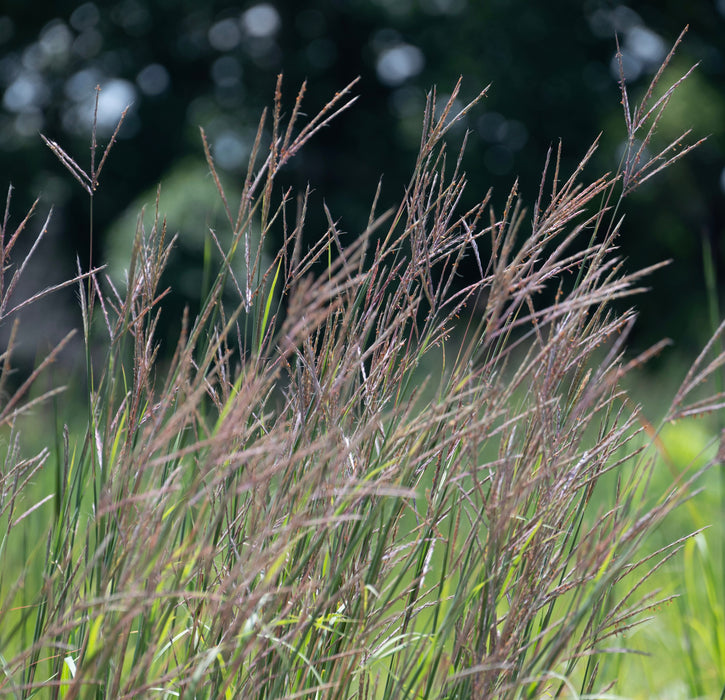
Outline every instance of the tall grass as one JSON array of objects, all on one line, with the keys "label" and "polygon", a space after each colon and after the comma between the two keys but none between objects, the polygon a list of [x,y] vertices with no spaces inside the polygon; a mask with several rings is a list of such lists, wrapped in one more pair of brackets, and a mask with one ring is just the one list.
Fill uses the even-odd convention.
[{"label": "tall grass", "polygon": [[[211,231],[221,262],[197,317],[185,316],[170,362],[160,363],[157,330],[162,298],[161,275],[173,249],[158,200],[151,220],[140,219],[124,290],[94,270],[77,274],[89,371],[88,429],[79,439],[67,429],[35,456],[24,457],[16,425],[36,404],[28,389],[53,358],[53,352],[0,408],[0,424],[10,428],[0,483],[0,692],[10,697],[359,698],[600,697],[614,680],[599,674],[601,657],[622,652],[616,639],[659,602],[644,585],[682,543],[639,555],[648,535],[688,493],[684,483],[644,501],[654,462],[641,443],[649,427],[621,383],[662,344],[634,359],[624,353],[636,312],[614,304],[638,292],[650,269],[627,272],[617,250],[623,196],[680,154],[678,141],[650,160],[647,148],[672,91],[652,104],[653,86],[633,111],[622,83],[629,146],[619,171],[590,179],[586,173],[596,142],[570,176],[559,171],[561,149],[549,152],[534,210],[528,215],[514,187],[500,212],[489,197],[464,209],[463,149],[450,158],[444,136],[485,94],[454,115],[460,83],[443,105],[432,91],[425,107],[420,152],[399,207],[379,214],[375,200],[366,229],[346,236],[329,214],[327,230],[307,249],[302,242],[309,190],[295,195],[275,184],[281,169],[317,131],[352,104],[349,85],[303,125],[303,86],[285,123],[279,82],[271,115],[263,114],[238,203],[224,192],[202,130],[202,145],[232,233],[228,247]],[[722,395],[690,400],[691,392],[718,369],[725,356],[708,363],[702,355],[676,395],[667,420],[722,409]],[[27,218],[10,234],[6,212],[2,238],[3,276]],[[26,265],[22,262],[0,291],[0,319],[11,317],[13,284]],[[53,150],[83,185],[82,169],[56,143]],[[462,284],[459,273],[464,259],[476,261],[478,278]],[[101,338],[105,348],[98,366],[89,355]],[[270,265],[264,262],[272,240],[282,241]],[[7,348],[0,382],[7,381],[12,348]],[[231,288],[239,301],[231,306],[221,298]]]}]

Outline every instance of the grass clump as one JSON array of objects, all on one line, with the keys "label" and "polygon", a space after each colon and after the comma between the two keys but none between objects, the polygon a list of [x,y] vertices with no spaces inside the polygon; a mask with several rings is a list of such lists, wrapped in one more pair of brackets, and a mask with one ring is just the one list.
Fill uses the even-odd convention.
[{"label": "grass clump", "polygon": [[[66,430],[34,457],[22,457],[16,424],[34,405],[27,390],[53,355],[3,404],[0,417],[9,434],[0,483],[0,693],[10,697],[357,698],[513,698],[604,693],[612,679],[599,676],[601,656],[621,651],[615,639],[659,601],[642,584],[677,551],[678,543],[641,556],[641,543],[687,492],[681,483],[645,504],[643,496],[655,461],[640,439],[650,428],[622,387],[622,380],[650,354],[625,360],[625,341],[636,314],[612,304],[637,292],[650,269],[626,273],[616,251],[622,197],[668,160],[668,149],[651,162],[634,133],[655,124],[671,93],[630,113],[622,85],[630,146],[619,172],[588,180],[583,175],[596,143],[568,178],[559,173],[559,151],[550,153],[532,216],[526,215],[514,187],[500,213],[487,197],[463,211],[463,148],[451,164],[444,142],[446,133],[483,95],[454,115],[458,86],[443,106],[430,93],[424,116],[420,152],[399,208],[378,215],[374,202],[367,228],[350,238],[334,222],[308,250],[301,244],[309,197],[274,187],[279,171],[316,131],[351,104],[350,85],[300,129],[303,87],[285,124],[278,84],[272,114],[262,118],[239,202],[232,205],[221,184],[202,131],[205,153],[232,233],[225,248],[212,230],[221,263],[196,318],[186,316],[170,362],[158,360],[162,271],[173,251],[158,201],[152,221],[139,223],[125,291],[94,270],[77,275],[87,351],[88,427],[79,439]],[[722,397],[687,399],[723,361],[701,357],[677,394],[666,420],[721,409]],[[98,171],[87,174],[55,143],[49,145],[93,198]],[[3,271],[26,219],[9,239],[6,214],[3,231]],[[464,257],[476,261],[478,278],[461,285],[459,272]],[[0,317],[9,316],[12,283],[0,288]],[[262,251],[275,236],[282,242],[270,263]],[[105,342],[102,362],[91,357],[91,339]],[[261,144],[270,119],[271,146],[265,158]],[[10,348],[3,354],[3,382],[10,368]],[[238,303],[221,302],[231,288]]]}]

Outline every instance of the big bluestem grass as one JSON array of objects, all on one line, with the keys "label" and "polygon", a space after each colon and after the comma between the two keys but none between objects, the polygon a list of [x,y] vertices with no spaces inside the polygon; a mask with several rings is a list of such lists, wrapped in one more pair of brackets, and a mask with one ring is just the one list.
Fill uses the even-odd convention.
[{"label": "big bluestem grass", "polygon": [[[378,214],[376,195],[366,229],[346,236],[329,215],[329,227],[309,248],[302,244],[309,194],[280,191],[276,176],[307,140],[352,103],[349,85],[303,126],[303,86],[285,123],[279,82],[271,115],[263,114],[238,203],[230,200],[221,184],[204,132],[201,141],[232,233],[227,247],[210,231],[222,263],[196,318],[185,317],[170,362],[158,362],[160,302],[169,291],[158,286],[173,246],[157,201],[153,217],[139,222],[125,290],[95,270],[77,276],[86,343],[105,341],[105,358],[88,386],[89,425],[82,440],[63,430],[56,448],[25,458],[13,428],[0,483],[0,693],[11,697],[356,698],[513,698],[604,693],[614,679],[598,675],[602,656],[622,652],[614,640],[660,600],[644,592],[646,582],[679,548],[680,542],[641,555],[647,536],[688,493],[682,483],[644,500],[654,461],[641,444],[649,426],[623,388],[623,380],[662,345],[634,359],[624,355],[635,312],[613,304],[639,292],[648,270],[626,272],[617,251],[622,197],[670,157],[668,150],[647,162],[633,135],[643,127],[650,142],[663,100],[648,108],[651,89],[633,116],[622,84],[630,147],[620,171],[587,180],[584,175],[596,143],[569,177],[559,171],[561,149],[550,152],[533,212],[527,215],[514,188],[499,212],[489,198],[463,209],[463,151],[450,159],[444,136],[485,94],[454,115],[460,83],[443,105],[428,95],[418,159],[399,207]],[[722,395],[689,401],[689,393],[724,362],[721,354],[712,363],[700,358],[675,397],[668,419],[722,409]],[[13,427],[21,412],[33,409],[25,382],[0,411],[0,423]],[[56,143],[49,145],[92,196],[95,184]],[[475,260],[479,277],[462,285],[459,274],[463,259]],[[270,265],[262,251],[276,236],[282,242]],[[4,272],[13,243],[25,222],[2,248]],[[0,288],[0,312],[6,308],[12,285]],[[237,305],[221,303],[227,288],[236,290]],[[46,490],[38,497],[29,485],[37,480]],[[420,374],[434,360],[436,374]],[[262,153],[268,127],[272,146]]]}]

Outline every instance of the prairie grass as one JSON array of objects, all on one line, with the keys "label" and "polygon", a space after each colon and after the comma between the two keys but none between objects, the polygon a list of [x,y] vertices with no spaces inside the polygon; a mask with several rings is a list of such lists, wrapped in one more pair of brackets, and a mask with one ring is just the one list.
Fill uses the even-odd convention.
[{"label": "prairie grass", "polygon": [[[208,233],[221,261],[197,316],[185,315],[169,361],[160,362],[157,330],[166,290],[159,283],[174,246],[159,205],[139,222],[124,288],[95,268],[76,275],[86,349],[87,425],[83,436],[62,428],[38,454],[24,455],[17,425],[43,401],[55,401],[62,387],[31,396],[31,386],[54,359],[55,349],[0,407],[6,437],[0,488],[0,694],[17,698],[447,698],[602,697],[616,680],[600,672],[607,657],[624,652],[617,639],[670,595],[649,590],[650,579],[688,540],[647,549],[648,537],[689,493],[694,476],[654,493],[650,487],[658,435],[623,387],[623,381],[665,343],[633,359],[626,354],[626,339],[637,314],[625,304],[653,269],[628,271],[617,250],[625,194],[692,147],[676,142],[651,159],[646,154],[672,89],[652,104],[652,87],[634,111],[621,81],[629,147],[618,172],[591,178],[586,173],[596,142],[569,176],[559,171],[561,148],[550,150],[533,210],[527,214],[514,187],[499,212],[490,197],[463,208],[465,143],[453,158],[447,154],[445,135],[486,93],[454,115],[460,82],[443,105],[431,91],[424,113],[419,155],[399,207],[379,213],[376,195],[366,229],[347,236],[328,212],[329,227],[311,246],[302,245],[310,190],[295,194],[278,186],[278,173],[315,133],[352,104],[351,83],[305,123],[302,87],[285,122],[279,81],[271,114],[263,114],[239,201],[227,197],[202,130],[203,146],[231,234]],[[664,422],[722,410],[722,393],[696,394],[725,360],[715,349],[722,325],[677,392]],[[11,267],[13,243],[29,228],[28,216],[10,233],[8,200],[1,242],[0,320],[12,319],[13,288],[26,263]],[[48,144],[92,199],[113,138],[95,167],[96,139],[88,174],[56,142]],[[8,385],[13,343],[3,354],[0,392]],[[464,259],[474,261],[479,276],[464,282],[459,274]]]}]

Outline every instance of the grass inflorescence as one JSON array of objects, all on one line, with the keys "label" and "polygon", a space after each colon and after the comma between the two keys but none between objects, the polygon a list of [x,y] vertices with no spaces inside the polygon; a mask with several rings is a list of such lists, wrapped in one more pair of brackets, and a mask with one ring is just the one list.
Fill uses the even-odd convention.
[{"label": "grass inflorescence", "polygon": [[[560,172],[561,147],[550,152],[532,214],[527,214],[514,187],[500,212],[488,196],[464,208],[463,150],[449,158],[445,135],[486,93],[455,115],[460,82],[443,105],[431,91],[424,114],[420,152],[399,207],[379,213],[376,196],[366,229],[346,236],[328,211],[328,229],[309,247],[303,244],[309,192],[279,190],[278,173],[315,133],[352,104],[351,84],[303,126],[302,88],[285,123],[279,81],[271,114],[263,114],[238,202],[226,194],[202,130],[203,149],[227,219],[230,236],[208,232],[221,261],[196,318],[185,314],[175,348],[161,363],[156,331],[166,290],[160,279],[174,247],[157,200],[153,216],[140,219],[124,289],[96,268],[76,275],[87,352],[88,428],[80,437],[66,427],[39,453],[24,457],[17,429],[20,418],[62,389],[31,397],[30,386],[53,359],[56,349],[0,407],[7,437],[0,482],[0,694],[18,698],[446,698],[600,696],[614,681],[600,672],[602,658],[625,651],[618,639],[665,598],[649,592],[648,579],[680,549],[681,541],[647,552],[645,539],[688,494],[689,481],[644,498],[656,458],[645,447],[658,436],[623,387],[623,380],[662,345],[631,359],[625,343],[636,314],[620,302],[639,292],[650,269],[627,272],[617,250],[623,197],[675,156],[666,148],[652,161],[644,156],[671,90],[650,107],[652,88],[633,113],[622,83],[629,148],[617,173],[585,177],[596,142],[571,176]],[[666,421],[722,409],[723,396],[688,398],[725,360],[703,353],[675,397]],[[7,202],[0,247],[0,321],[13,316],[12,293],[25,262],[4,283],[14,242],[28,228],[29,216],[10,234]],[[48,144],[92,198],[104,160],[88,176],[58,144]],[[11,346],[2,354],[1,392],[11,371]],[[479,270],[473,281],[460,278],[464,259]]]}]

